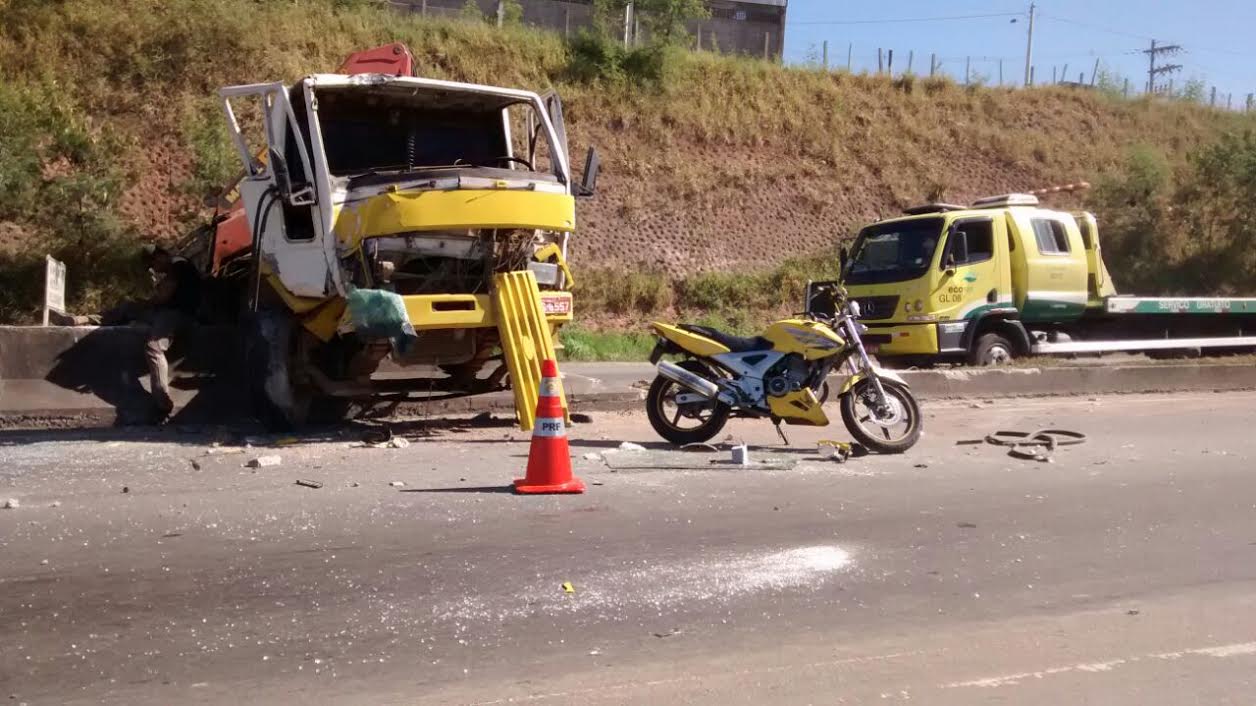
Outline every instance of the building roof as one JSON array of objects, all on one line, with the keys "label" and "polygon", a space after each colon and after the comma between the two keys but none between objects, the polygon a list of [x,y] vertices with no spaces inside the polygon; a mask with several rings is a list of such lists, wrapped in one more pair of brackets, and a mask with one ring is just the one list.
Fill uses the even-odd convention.
[{"label": "building roof", "polygon": [[730,0],[733,2],[739,4],[761,5],[770,6],[781,7],[783,8],[787,6],[787,0]]}]

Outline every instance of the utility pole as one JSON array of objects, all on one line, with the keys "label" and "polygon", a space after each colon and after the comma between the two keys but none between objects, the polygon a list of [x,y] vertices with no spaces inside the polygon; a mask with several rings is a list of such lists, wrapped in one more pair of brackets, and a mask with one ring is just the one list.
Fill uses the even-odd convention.
[{"label": "utility pole", "polygon": [[1028,33],[1025,66],[1024,83],[1025,87],[1032,85],[1032,68],[1033,38],[1036,6],[1035,3],[1031,2],[1029,10]]},{"label": "utility pole", "polygon": [[824,70],[827,71],[829,67],[828,41],[824,40],[822,45],[823,47],[822,54],[823,58],[822,61]]},{"label": "utility pole", "polygon": [[505,12],[505,0],[498,0],[496,6],[496,25],[498,28],[502,28],[504,24]]},{"label": "utility pole", "polygon": [[848,54],[846,67],[847,73],[851,73],[852,69],[853,49],[853,41],[848,44]]},{"label": "utility pole", "polygon": [[1172,56],[1182,53],[1183,49],[1180,45],[1158,45],[1157,41],[1153,39],[1149,49],[1142,52],[1149,56],[1149,65],[1147,91],[1149,95],[1154,95],[1156,91],[1156,81],[1159,76],[1170,74],[1179,71],[1183,68],[1180,64],[1169,64],[1157,66],[1157,60],[1161,55]]},{"label": "utility pole", "polygon": [[631,34],[633,23],[634,3],[630,1],[625,6],[623,41],[625,48],[630,48]]}]

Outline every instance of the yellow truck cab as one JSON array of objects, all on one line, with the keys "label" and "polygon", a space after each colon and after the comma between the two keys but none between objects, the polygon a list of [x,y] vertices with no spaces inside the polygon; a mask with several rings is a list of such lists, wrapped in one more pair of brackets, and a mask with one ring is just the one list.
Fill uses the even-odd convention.
[{"label": "yellow truck cab", "polygon": [[930,204],[908,209],[903,217],[879,221],[862,229],[849,256],[843,258],[842,282],[860,309],[862,322],[870,329],[864,341],[884,359],[898,358],[900,363],[944,361],[988,365],[1031,354],[1245,348],[1256,344],[1256,299],[1156,299],[1118,296],[1101,254],[1097,222],[1093,214],[1064,212],[1041,207],[1036,197],[1022,193],[984,198],[968,206]]}]

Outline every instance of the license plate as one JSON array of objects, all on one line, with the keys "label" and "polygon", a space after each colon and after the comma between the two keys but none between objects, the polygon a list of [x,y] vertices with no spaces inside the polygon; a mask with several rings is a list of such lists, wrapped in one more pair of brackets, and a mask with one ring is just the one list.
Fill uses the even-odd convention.
[{"label": "license plate", "polygon": [[572,300],[568,298],[548,298],[542,297],[543,308],[546,315],[561,315],[570,314],[572,309]]}]

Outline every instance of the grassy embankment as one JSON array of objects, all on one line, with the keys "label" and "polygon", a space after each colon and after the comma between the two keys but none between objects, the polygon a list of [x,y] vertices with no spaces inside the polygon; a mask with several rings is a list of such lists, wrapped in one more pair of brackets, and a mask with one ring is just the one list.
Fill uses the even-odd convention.
[{"label": "grassy embankment", "polygon": [[238,170],[214,97],[217,87],[331,70],[351,51],[397,40],[410,45],[425,76],[561,91],[576,155],[596,143],[606,158],[601,194],[581,207],[582,230],[575,243],[581,325],[564,333],[569,353],[583,357],[636,357],[649,342],[638,333],[650,318],[701,320],[745,332],[797,307],[806,278],[831,276],[835,244],[864,222],[926,198],[962,200],[990,192],[1089,178],[1101,186],[1086,198],[1104,222],[1109,264],[1119,284],[1134,291],[1256,291],[1251,205],[1256,199],[1252,118],[1179,102],[1123,100],[1113,95],[1048,87],[1029,91],[957,86],[949,81],[850,75],[677,50],[624,52],[613,45],[564,41],[554,34],[518,27],[497,30],[483,23],[419,18],[365,2],[218,0],[163,2],[155,0],[0,1],[0,194],[0,322],[31,321],[37,309],[45,252],[69,262],[72,307],[92,310],[142,287],[130,254],[141,239],[173,240],[209,215],[201,201]]}]

